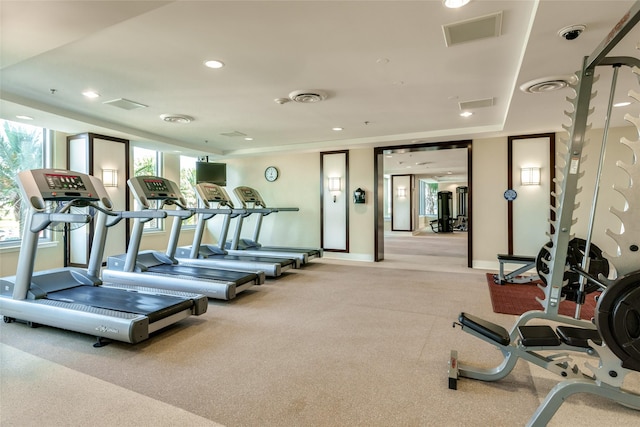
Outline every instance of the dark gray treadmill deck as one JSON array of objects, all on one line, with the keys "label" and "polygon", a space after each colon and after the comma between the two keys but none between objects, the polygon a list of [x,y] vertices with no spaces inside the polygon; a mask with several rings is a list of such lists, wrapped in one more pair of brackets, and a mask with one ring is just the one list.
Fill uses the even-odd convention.
[{"label": "dark gray treadmill deck", "polygon": [[189,308],[193,306],[193,301],[175,296],[142,293],[98,286],[81,285],[75,287],[48,293],[47,299],[69,303],[75,303],[93,307],[138,314],[148,316],[150,323]]},{"label": "dark gray treadmill deck", "polygon": [[204,259],[221,259],[235,261],[254,262],[258,263],[279,264],[284,267],[292,265],[295,265],[295,259],[287,258],[264,257],[260,256],[238,255],[210,255]]},{"label": "dark gray treadmill deck", "polygon": [[259,280],[258,274],[228,270],[222,270],[182,265],[175,265],[161,264],[147,268],[149,272],[171,275],[180,275],[213,280],[230,282],[234,282],[239,285],[249,282]]}]

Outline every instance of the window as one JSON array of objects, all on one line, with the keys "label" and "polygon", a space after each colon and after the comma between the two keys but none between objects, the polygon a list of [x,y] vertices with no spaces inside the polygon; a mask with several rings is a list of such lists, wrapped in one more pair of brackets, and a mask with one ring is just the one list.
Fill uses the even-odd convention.
[{"label": "window", "polygon": [[[23,204],[20,190],[16,183],[17,174],[21,171],[25,170],[45,167],[48,163],[46,155],[50,152],[49,147],[51,143],[50,132],[43,128],[0,119],[0,138],[2,143],[0,147],[0,246],[10,246],[19,245],[24,218],[28,208]],[[49,232],[43,232],[40,239],[50,239]]]},{"label": "window", "polygon": [[438,183],[430,183],[424,180],[420,180],[420,207],[419,209],[420,215],[428,215],[430,216],[437,215],[437,201]]},{"label": "window", "polygon": [[[148,175],[153,176],[159,176],[161,169],[161,153],[154,150],[151,150],[138,147],[133,147],[133,176],[140,176]],[[163,221],[160,219],[153,219],[144,223],[144,231],[161,231],[163,226]],[[159,202],[155,201],[151,201],[151,208],[156,207]]]},{"label": "window", "polygon": [[[195,171],[196,157],[180,156],[180,190],[187,202],[187,207],[197,207],[197,201],[194,188],[196,183],[195,176]],[[182,222],[183,227],[194,227],[197,220],[197,215],[194,215]]]}]

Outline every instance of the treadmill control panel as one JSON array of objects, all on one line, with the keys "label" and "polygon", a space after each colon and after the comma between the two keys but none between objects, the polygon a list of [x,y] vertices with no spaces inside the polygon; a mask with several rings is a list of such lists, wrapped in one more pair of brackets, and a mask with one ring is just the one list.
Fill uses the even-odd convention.
[{"label": "treadmill control panel", "polygon": [[29,201],[30,204],[37,209],[45,209],[44,201],[69,201],[73,200],[96,201],[103,197],[102,192],[106,193],[99,180],[83,173],[59,169],[33,169],[23,171],[18,174],[18,185],[20,186],[24,199]]},{"label": "treadmill control panel", "polygon": [[50,190],[86,190],[86,187],[81,177],[77,175],[48,174],[47,174],[43,174]]},{"label": "treadmill control panel", "polygon": [[128,179],[128,184],[135,198],[146,208],[150,208],[148,201],[154,200],[167,201],[178,201],[185,206],[186,203],[177,184],[169,179],[157,176],[136,176]]},{"label": "treadmill control panel", "polygon": [[207,201],[212,202],[225,202],[228,200],[224,196],[221,190],[217,185],[209,183],[203,183],[199,185],[201,190],[203,194]]},{"label": "treadmill control panel", "polygon": [[166,193],[171,192],[165,180],[158,178],[151,179],[147,178],[143,180],[147,190],[151,193],[165,192]]},{"label": "treadmill control panel", "polygon": [[247,208],[249,203],[254,204],[254,206],[259,206],[266,207],[264,202],[258,192],[254,189],[250,187],[245,186],[241,186],[234,189],[234,192],[238,198],[241,202],[244,208]]}]

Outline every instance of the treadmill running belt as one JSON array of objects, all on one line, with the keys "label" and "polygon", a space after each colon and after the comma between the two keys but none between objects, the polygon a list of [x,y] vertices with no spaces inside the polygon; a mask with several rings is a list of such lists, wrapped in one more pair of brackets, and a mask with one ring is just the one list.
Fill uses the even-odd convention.
[{"label": "treadmill running belt", "polygon": [[259,276],[253,273],[243,272],[228,270],[221,270],[206,268],[202,268],[193,266],[161,264],[147,268],[149,272],[173,275],[180,275],[223,281],[245,283],[254,280]]},{"label": "treadmill running belt", "polygon": [[59,291],[48,293],[47,299],[70,303],[75,303],[103,309],[146,315],[150,323],[194,306],[192,300],[174,296],[158,294],[148,294],[114,288],[110,288],[98,286],[81,285]]}]

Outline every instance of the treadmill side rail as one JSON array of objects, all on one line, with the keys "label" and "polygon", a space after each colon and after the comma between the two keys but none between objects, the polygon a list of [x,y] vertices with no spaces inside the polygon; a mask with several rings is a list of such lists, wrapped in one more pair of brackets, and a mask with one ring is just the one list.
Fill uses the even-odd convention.
[{"label": "treadmill side rail", "polygon": [[[124,342],[137,343],[149,338],[150,327],[149,320],[147,316],[90,307],[78,304],[60,302],[46,299],[32,300],[17,300],[5,298],[0,298],[0,311],[5,318],[11,318],[78,332]],[[186,310],[183,318],[191,315],[190,310]]]}]

